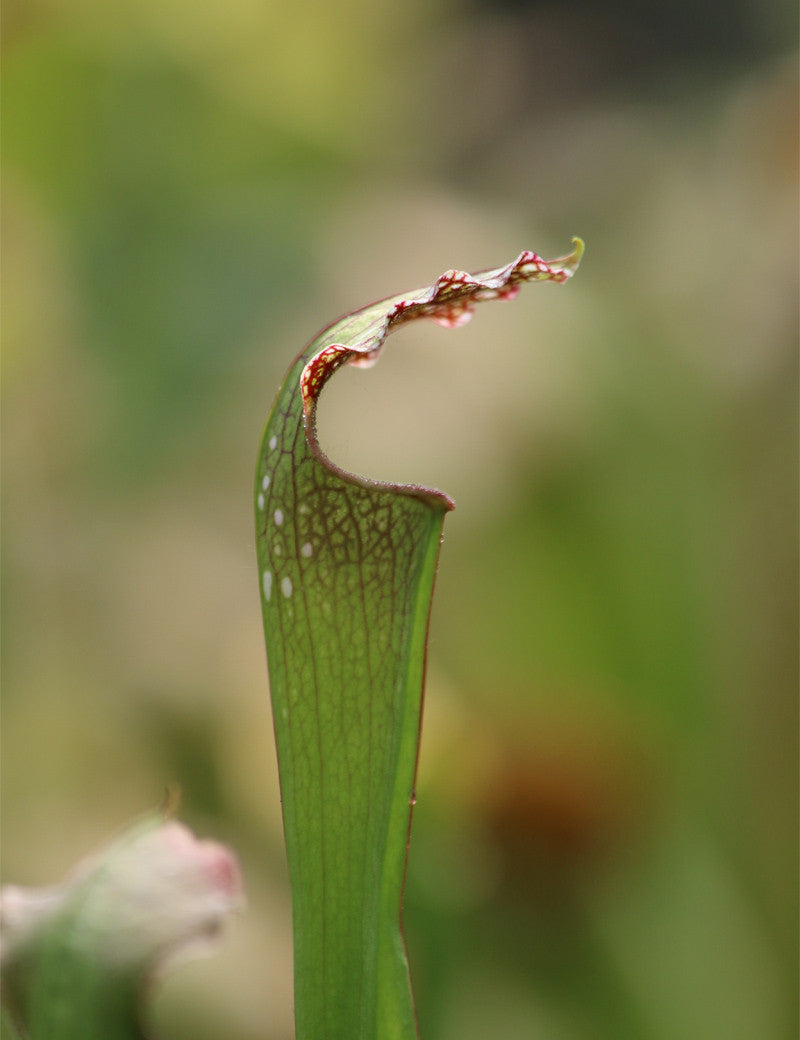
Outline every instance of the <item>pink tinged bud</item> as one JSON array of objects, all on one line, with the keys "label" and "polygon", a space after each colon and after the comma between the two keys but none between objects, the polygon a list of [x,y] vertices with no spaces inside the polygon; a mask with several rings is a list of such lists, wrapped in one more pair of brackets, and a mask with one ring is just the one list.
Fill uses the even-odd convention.
[{"label": "pink tinged bud", "polygon": [[230,848],[216,842],[198,840],[189,829],[176,821],[148,821],[132,829],[105,849],[81,861],[61,886],[39,890],[7,886],[0,891],[1,961],[8,965],[20,951],[32,949],[48,929],[65,920],[85,951],[97,962],[115,970],[149,970],[176,954],[195,955],[218,933],[225,916],[243,906],[242,880],[237,858]]}]

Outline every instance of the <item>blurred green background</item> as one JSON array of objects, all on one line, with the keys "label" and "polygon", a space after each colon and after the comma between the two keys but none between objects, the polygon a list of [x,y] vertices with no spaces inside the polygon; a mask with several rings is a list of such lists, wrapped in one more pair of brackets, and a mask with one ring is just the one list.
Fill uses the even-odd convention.
[{"label": "blurred green background", "polygon": [[250,908],[230,926],[216,958],[183,967],[157,991],[153,1019],[163,1040],[287,1040],[292,1035],[290,920],[255,563],[251,487],[260,429],[285,367],[307,339],[343,311],[433,279],[444,269],[500,266],[525,248],[560,256],[576,233],[588,242],[584,266],[568,287],[532,286],[512,305],[486,307],[458,333],[428,326],[398,333],[375,371],[342,371],[321,401],[321,439],[338,462],[376,477],[436,484],[453,495],[433,613],[424,727],[405,916],[422,1040],[784,1040],[797,1035],[797,556],[797,29],[789,0],[549,2],[436,0],[401,3],[142,0],[12,0],[4,5],[3,116],[3,876],[21,884],[45,884],[179,783],[185,819],[202,834],[231,841],[243,860]]}]

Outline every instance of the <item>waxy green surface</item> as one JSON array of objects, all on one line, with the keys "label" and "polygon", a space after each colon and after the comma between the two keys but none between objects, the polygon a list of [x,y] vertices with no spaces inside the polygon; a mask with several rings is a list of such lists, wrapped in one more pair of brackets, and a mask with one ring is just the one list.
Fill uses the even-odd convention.
[{"label": "waxy green surface", "polygon": [[375,360],[388,332],[396,325],[425,316],[451,328],[464,322],[481,299],[513,298],[522,282],[536,280],[566,281],[576,269],[584,247],[577,238],[571,255],[548,263],[528,251],[503,268],[472,275],[450,270],[428,288],[393,297],[346,316],[323,331],[292,364],[268,419],[259,455],[255,491],[258,564],[293,907],[296,1040],[412,1040],[417,1035],[400,916],[419,734],[426,636],[444,516],[454,503],[438,490],[373,482],[342,471],[324,456],[316,438],[316,399],[330,375],[344,363],[368,364]]}]

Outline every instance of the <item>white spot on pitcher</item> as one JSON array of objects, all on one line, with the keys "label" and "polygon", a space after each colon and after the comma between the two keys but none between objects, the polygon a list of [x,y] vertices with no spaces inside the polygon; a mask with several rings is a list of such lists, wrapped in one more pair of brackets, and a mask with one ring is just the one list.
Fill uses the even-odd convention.
[{"label": "white spot on pitcher", "polygon": [[271,596],[273,577],[272,573],[269,571],[265,571],[263,575],[263,589],[265,600],[269,602]]},{"label": "white spot on pitcher", "polygon": [[263,476],[262,483],[262,487],[265,492],[270,486],[270,477],[268,474]]},{"label": "white spot on pitcher", "polygon": [[274,523],[275,521],[276,526],[282,526],[284,519],[284,515],[281,509],[276,509],[273,515]]},{"label": "white spot on pitcher", "polygon": [[302,556],[307,558],[311,557],[313,552],[313,548],[312,543],[306,542],[301,548],[300,552]]},{"label": "white spot on pitcher", "polygon": [[259,511],[263,511],[265,504],[265,500],[264,493],[260,492],[257,499],[258,507]]},{"label": "white spot on pitcher", "polygon": [[274,434],[269,441],[269,450],[275,450],[277,443],[277,438]]},{"label": "white spot on pitcher", "polygon": [[290,577],[286,576],[281,580],[281,588],[283,595],[287,598],[291,597],[293,590],[293,586]]}]

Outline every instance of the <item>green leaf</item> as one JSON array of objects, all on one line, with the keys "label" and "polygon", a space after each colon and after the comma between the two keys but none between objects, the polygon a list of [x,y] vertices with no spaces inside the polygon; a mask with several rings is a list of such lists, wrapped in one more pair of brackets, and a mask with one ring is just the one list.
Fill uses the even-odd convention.
[{"label": "green leaf", "polygon": [[375,361],[387,334],[398,325],[425,316],[451,328],[468,320],[476,301],[516,296],[520,283],[530,280],[567,281],[579,263],[584,245],[576,238],[573,254],[549,263],[527,251],[505,267],[472,275],[450,270],[428,288],[390,298],[339,319],[312,341],[291,366],[267,422],[258,461],[255,491],[258,563],[293,906],[296,1035],[299,1040],[405,1040],[416,1036],[415,1016],[400,925],[400,914],[418,745],[426,635],[444,515],[454,503],[435,489],[379,483],[344,472],[324,455],[316,438],[315,403],[326,381],[343,364],[367,365]]}]

